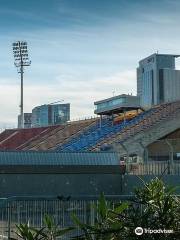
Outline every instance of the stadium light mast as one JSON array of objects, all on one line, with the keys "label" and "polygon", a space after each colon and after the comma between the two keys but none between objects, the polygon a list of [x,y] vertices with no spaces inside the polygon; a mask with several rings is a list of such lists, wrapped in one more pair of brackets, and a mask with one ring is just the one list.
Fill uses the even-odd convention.
[{"label": "stadium light mast", "polygon": [[13,52],[15,61],[14,62],[15,68],[16,66],[18,70],[18,74],[19,72],[21,76],[21,95],[20,108],[20,112],[21,128],[24,128],[24,123],[23,100],[23,81],[24,67],[26,66],[30,66],[31,62],[32,61],[29,61],[27,45],[27,42],[23,41],[17,41],[12,44],[13,46]]}]

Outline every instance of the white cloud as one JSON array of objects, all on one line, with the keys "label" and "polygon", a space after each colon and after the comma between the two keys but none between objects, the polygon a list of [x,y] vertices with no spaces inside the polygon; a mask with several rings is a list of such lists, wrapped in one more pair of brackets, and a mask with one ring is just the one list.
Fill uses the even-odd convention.
[{"label": "white cloud", "polygon": [[[31,112],[32,108],[39,105],[52,102],[63,99],[65,103],[66,102],[71,103],[71,119],[93,116],[94,106],[94,101],[95,101],[113,96],[111,95],[114,90],[116,95],[124,93],[136,93],[136,78],[134,70],[130,70],[118,73],[115,73],[111,76],[104,76],[97,78],[92,79],[91,81],[86,81],[86,79],[74,78],[70,75],[64,76],[58,82],[58,77],[56,77],[57,81],[55,85],[51,83],[31,85],[25,84],[24,89],[24,112]],[[19,112],[20,92],[20,86],[15,84],[14,85],[4,84],[0,85],[1,97],[1,118],[0,125],[2,126],[4,123],[9,124],[16,124],[17,116]]]},{"label": "white cloud", "polygon": [[[60,12],[66,16],[66,20],[71,15],[70,21],[67,20],[68,26],[57,27],[57,24],[44,26],[43,28],[35,28],[30,30],[27,28],[22,31],[10,31],[5,34],[1,34],[0,59],[1,76],[0,80],[1,100],[0,106],[1,108],[0,125],[5,124],[15,124],[19,111],[20,93],[19,78],[13,66],[13,61],[11,43],[17,39],[27,39],[29,46],[29,54],[32,61],[31,67],[25,70],[24,95],[25,111],[30,111],[33,107],[41,104],[48,103],[61,99],[71,103],[72,114],[72,118],[90,115],[92,115],[94,109],[93,102],[104,98],[111,97],[114,90],[116,94],[129,93],[136,94],[136,67],[139,60],[159,50],[159,53],[179,53],[179,39],[180,35],[177,30],[179,27],[179,6],[178,1],[166,0],[169,5],[173,2],[172,7],[165,8],[165,5],[154,3],[148,3],[149,8],[145,5],[140,3],[134,2],[137,7],[133,8],[126,7],[123,11],[127,11],[125,16],[115,16],[116,18],[105,20],[103,16],[97,16],[92,13],[81,12],[83,18],[80,18],[78,9],[67,9],[66,6],[61,6]],[[87,19],[91,19],[98,22],[98,24],[82,24],[82,19],[86,18],[86,14],[88,14]],[[22,15],[18,11],[11,14]],[[162,5],[162,11],[159,11],[159,5]],[[34,17],[29,14],[26,19]],[[42,16],[37,16],[37,20]]]}]

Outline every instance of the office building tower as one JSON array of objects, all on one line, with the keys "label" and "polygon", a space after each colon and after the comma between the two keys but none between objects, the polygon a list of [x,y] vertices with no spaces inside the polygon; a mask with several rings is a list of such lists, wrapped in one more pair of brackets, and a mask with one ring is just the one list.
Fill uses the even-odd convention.
[{"label": "office building tower", "polygon": [[140,105],[144,108],[149,108],[154,105],[159,105],[157,104],[168,102],[175,101],[180,99],[180,70],[175,70],[175,58],[179,57],[180,55],[163,54],[159,54],[155,53],[139,62],[139,66],[137,69],[137,94],[140,98]]},{"label": "office building tower", "polygon": [[64,104],[53,104],[43,105],[35,107],[32,111],[32,127],[40,127],[53,125],[62,124],[70,120],[70,104],[68,103]]},{"label": "office building tower", "polygon": [[[31,128],[32,118],[32,113],[25,113],[23,114],[24,118],[24,128]],[[18,115],[18,128],[21,128],[21,115]]]}]

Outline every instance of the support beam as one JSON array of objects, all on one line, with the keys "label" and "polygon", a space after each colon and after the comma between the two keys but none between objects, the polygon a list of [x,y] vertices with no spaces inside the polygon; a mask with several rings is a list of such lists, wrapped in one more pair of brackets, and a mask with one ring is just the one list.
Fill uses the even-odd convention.
[{"label": "support beam", "polygon": [[165,141],[167,144],[170,150],[169,158],[170,156],[169,161],[170,170],[169,168],[169,174],[173,174],[174,172],[174,150],[172,145],[168,140],[167,138]]}]

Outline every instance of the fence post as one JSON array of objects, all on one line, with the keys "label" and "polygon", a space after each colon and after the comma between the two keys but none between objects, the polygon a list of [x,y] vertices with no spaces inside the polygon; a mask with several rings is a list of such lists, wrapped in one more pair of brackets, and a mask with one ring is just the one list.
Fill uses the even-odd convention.
[{"label": "fence post", "polygon": [[174,174],[174,155],[173,157],[174,153],[174,150],[172,144],[166,139],[165,141],[169,147],[170,151],[170,155],[169,166],[169,174]]},{"label": "fence post", "polygon": [[10,240],[11,236],[10,237],[11,233],[10,235],[11,229],[11,225],[10,227],[11,223],[11,218],[10,220],[11,216],[11,212],[10,209],[11,211],[10,207],[10,203],[9,202],[7,206],[8,208],[8,240]]},{"label": "fence post", "polygon": [[125,151],[127,155],[125,156],[127,157],[125,165],[126,165],[126,173],[129,173],[130,172],[129,165],[130,164],[129,159],[129,153],[127,149],[124,144],[120,143],[119,143]]}]

